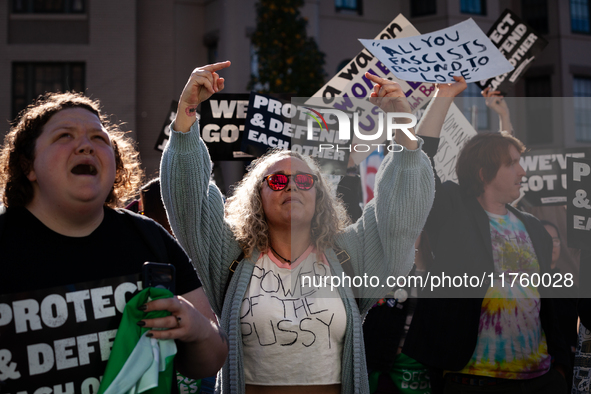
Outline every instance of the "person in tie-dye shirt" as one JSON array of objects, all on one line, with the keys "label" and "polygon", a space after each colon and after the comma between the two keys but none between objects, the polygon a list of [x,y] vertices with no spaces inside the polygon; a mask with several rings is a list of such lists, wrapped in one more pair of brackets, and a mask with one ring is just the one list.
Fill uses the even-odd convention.
[{"label": "person in tie-dye shirt", "polygon": [[[435,260],[431,275],[476,276],[483,279],[482,285],[469,288],[442,287],[425,293],[418,303],[402,352],[431,368],[433,393],[566,393],[564,371],[569,369],[568,351],[554,323],[553,301],[548,298],[548,289],[521,285],[520,280],[509,286],[513,274],[525,275],[550,273],[552,239],[536,217],[513,208],[510,204],[519,198],[522,178],[526,174],[519,160],[526,147],[510,133],[480,133],[465,143],[457,158],[456,167],[458,182],[441,182],[436,172],[436,196],[425,230],[430,239]],[[443,125],[448,129],[453,126],[445,118],[454,97],[467,87],[464,79],[456,78],[456,84],[439,85],[433,101],[418,128],[418,133],[425,141],[424,147],[439,143],[439,135]],[[503,287],[498,276],[504,273],[506,279]],[[450,133],[459,139],[457,130]]]}]

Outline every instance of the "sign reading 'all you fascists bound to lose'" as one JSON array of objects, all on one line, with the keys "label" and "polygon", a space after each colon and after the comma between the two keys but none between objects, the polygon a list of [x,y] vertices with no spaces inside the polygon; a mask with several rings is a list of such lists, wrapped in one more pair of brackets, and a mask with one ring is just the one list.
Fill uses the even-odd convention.
[{"label": "sign reading 'all you fascists bound to lose'", "polygon": [[514,70],[508,73],[502,74],[488,80],[477,82],[478,86],[482,89],[490,86],[492,90],[499,90],[505,94],[510,87],[516,83],[521,75],[528,69],[538,54],[547,46],[548,42],[515,14],[511,11],[507,9],[501,15],[488,32],[488,36],[493,43],[515,68]]},{"label": "sign reading 'all you fascists bound to lose'", "polygon": [[[373,104],[368,101],[362,102],[358,99],[368,98],[375,84],[364,76],[366,72],[398,83],[405,94],[414,113],[428,103],[435,90],[434,84],[401,80],[392,74],[388,68],[366,49],[363,49],[310,99],[305,104],[313,106],[326,106],[347,112],[357,112],[360,117],[369,120],[365,124],[377,124],[378,120]],[[380,40],[418,36],[420,32],[400,13],[396,18],[391,21],[375,38]],[[351,156],[356,164],[361,163],[371,152],[362,152],[352,151]],[[366,127],[361,123],[362,134],[372,134],[376,131],[371,127]],[[352,144],[363,143],[358,137],[354,135]],[[385,143],[385,138],[373,142],[378,143]],[[322,99],[322,103],[317,100],[320,96]]]},{"label": "sign reading 'all you fascists bound to lose'", "polygon": [[568,175],[567,188],[568,203],[567,208],[567,231],[568,247],[591,250],[591,159],[567,158]]},{"label": "sign reading 'all you fascists bound to lose'", "polygon": [[467,82],[473,82],[494,77],[512,71],[513,67],[492,43],[471,18],[453,26],[431,33],[413,37],[388,40],[368,40],[360,39],[361,43],[371,52],[399,78],[407,81],[441,83],[450,83],[454,82],[453,76],[463,76]]}]

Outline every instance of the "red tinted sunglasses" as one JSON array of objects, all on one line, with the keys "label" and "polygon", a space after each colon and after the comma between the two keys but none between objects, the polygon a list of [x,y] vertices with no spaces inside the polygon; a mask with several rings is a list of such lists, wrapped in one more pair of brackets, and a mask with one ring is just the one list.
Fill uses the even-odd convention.
[{"label": "red tinted sunglasses", "polygon": [[280,191],[286,188],[289,182],[289,177],[292,177],[294,182],[299,190],[310,190],[318,179],[319,178],[315,175],[307,173],[300,173],[288,175],[280,173],[274,173],[276,174],[271,174],[263,178],[262,182],[267,181],[268,186],[274,191]]}]

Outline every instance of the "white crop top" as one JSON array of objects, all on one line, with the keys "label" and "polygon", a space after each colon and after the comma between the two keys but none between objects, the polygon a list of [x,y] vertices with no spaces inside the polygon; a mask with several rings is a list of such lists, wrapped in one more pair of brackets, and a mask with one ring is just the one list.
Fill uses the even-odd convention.
[{"label": "white crop top", "polygon": [[269,251],[262,254],[255,266],[251,280],[241,307],[241,323],[244,359],[245,384],[262,385],[325,385],[341,383],[341,358],[346,325],[346,311],[337,289],[331,292],[330,279],[326,282],[329,286],[313,287],[306,281],[306,287],[302,287],[302,277],[318,277],[330,276],[330,268],[324,255],[317,257],[316,250],[312,246],[291,266],[282,262]]}]

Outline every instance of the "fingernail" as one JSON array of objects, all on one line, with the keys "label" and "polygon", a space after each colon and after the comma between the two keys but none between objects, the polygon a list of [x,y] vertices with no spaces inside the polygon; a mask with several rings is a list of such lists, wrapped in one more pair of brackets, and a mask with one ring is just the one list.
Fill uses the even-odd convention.
[{"label": "fingernail", "polygon": [[145,326],[146,322],[145,324],[145,321],[139,321],[138,320],[137,325],[141,327]]},{"label": "fingernail", "polygon": [[138,306],[138,310],[143,311],[145,311],[147,309],[147,305],[145,304],[141,304],[143,305]]},{"label": "fingernail", "polygon": [[151,337],[149,338],[153,337],[153,334],[152,333],[148,333],[147,332],[146,337]]}]

